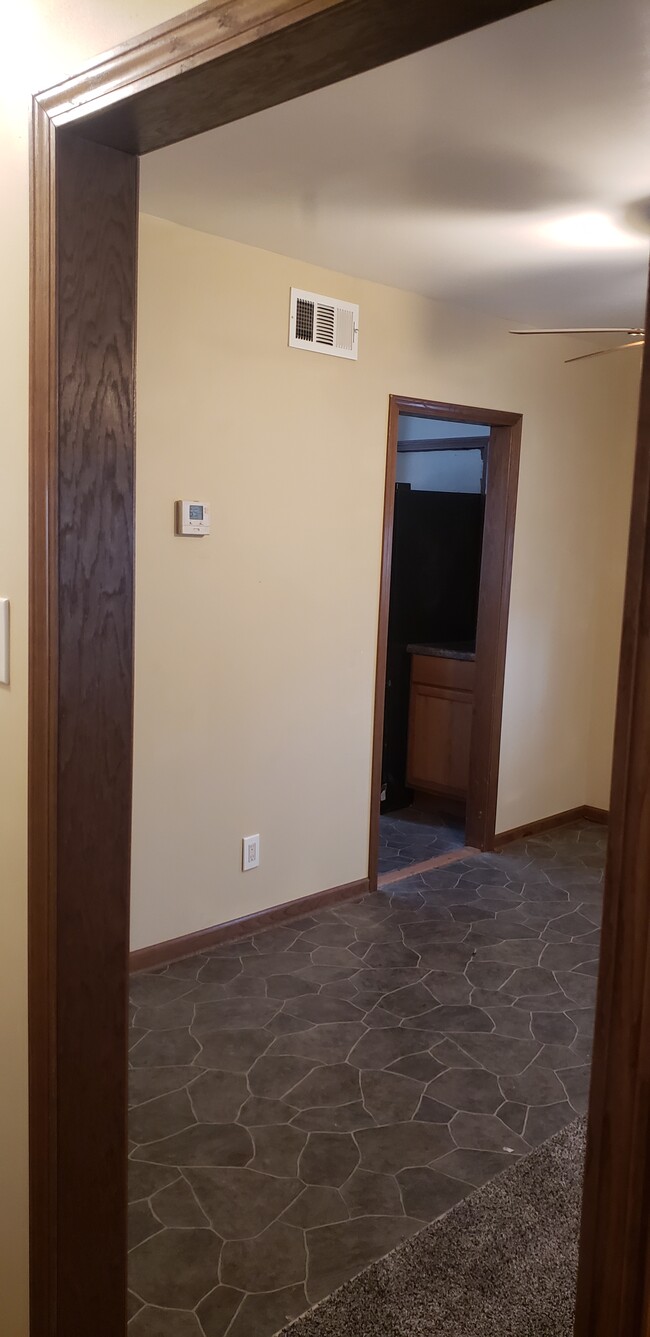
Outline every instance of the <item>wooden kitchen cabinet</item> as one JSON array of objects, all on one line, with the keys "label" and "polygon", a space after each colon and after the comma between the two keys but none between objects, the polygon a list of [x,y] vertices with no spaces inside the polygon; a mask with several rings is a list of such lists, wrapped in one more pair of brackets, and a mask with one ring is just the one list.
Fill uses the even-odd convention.
[{"label": "wooden kitchen cabinet", "polygon": [[407,766],[407,784],[415,790],[456,798],[465,798],[468,786],[471,736],[473,718],[475,661],[412,654]]}]

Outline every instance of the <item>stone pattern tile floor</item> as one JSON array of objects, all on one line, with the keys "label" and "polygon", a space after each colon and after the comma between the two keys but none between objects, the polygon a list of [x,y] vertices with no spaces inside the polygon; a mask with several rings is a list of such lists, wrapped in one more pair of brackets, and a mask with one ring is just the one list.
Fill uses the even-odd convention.
[{"label": "stone pattern tile floor", "polygon": [[584,822],[509,846],[503,854],[475,856],[404,880],[379,892],[159,970],[135,975],[131,985],[129,1337],[271,1337],[291,1320],[568,1123],[586,1108],[598,955],[605,835],[604,828]]},{"label": "stone pattern tile floor", "polygon": [[394,872],[465,847],[464,821],[446,815],[424,811],[413,807],[380,816],[378,868],[379,874]]}]

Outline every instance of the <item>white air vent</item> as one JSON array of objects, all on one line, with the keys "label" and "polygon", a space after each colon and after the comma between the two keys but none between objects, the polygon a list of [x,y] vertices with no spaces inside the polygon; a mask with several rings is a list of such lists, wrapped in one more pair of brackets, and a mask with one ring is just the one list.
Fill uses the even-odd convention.
[{"label": "white air vent", "polygon": [[358,356],[358,334],[359,312],[358,306],[320,295],[292,288],[291,293],[289,336],[289,346],[355,360]]}]

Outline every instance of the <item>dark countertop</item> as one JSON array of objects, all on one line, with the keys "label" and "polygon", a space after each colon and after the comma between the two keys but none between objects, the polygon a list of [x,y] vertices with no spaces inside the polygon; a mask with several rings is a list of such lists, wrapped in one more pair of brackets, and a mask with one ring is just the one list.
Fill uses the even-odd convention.
[{"label": "dark countertop", "polygon": [[412,644],[407,645],[407,653],[427,656],[469,661],[475,661],[475,651],[473,650],[460,648],[453,645],[447,646]]}]

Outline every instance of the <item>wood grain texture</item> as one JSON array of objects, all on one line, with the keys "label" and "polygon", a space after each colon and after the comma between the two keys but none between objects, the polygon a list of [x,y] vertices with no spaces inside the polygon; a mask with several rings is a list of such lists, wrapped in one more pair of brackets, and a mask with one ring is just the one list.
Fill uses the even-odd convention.
[{"label": "wood grain texture", "polygon": [[364,878],[347,884],[325,890],[218,925],[212,926],[178,938],[151,945],[131,952],[129,960],[131,972],[148,969],[200,953],[209,951],[220,944],[260,933],[278,923],[289,923],[315,910],[363,896],[369,891],[368,879]]},{"label": "wood grain texture", "polygon": [[394,519],[394,501],[400,404],[399,396],[390,396],[389,403],[382,539],[377,646],[374,699],[372,768],[371,773],[369,839],[369,884],[371,892],[377,890],[379,848],[379,829],[381,794],[386,675]]},{"label": "wood grain texture", "polygon": [[125,1327],[126,1245],[126,993],[129,911],[133,657],[133,407],[138,163],[133,157],[66,135],[57,141],[58,471],[58,597],[57,808],[56,883],[50,890],[56,918],[56,1161],[56,1333],[87,1332],[91,1315],[94,1337],[113,1337]]},{"label": "wood grain texture", "polygon": [[482,850],[490,850],[493,845],[495,831],[506,652],[521,436],[521,418],[509,414],[507,420],[492,425],[487,452],[487,477],[477,625],[475,694],[465,835],[467,844]]},{"label": "wood grain texture", "polygon": [[608,854],[583,1207],[575,1337],[641,1337],[650,1322],[650,964],[650,347],[644,350],[615,738]]},{"label": "wood grain texture", "polygon": [[[58,126],[83,121],[85,135],[131,152],[143,154],[349,77],[499,19],[537,6],[543,0],[455,0],[450,4],[424,0],[322,0],[219,0],[199,7],[92,63],[82,74],[48,90],[43,104]],[[173,99],[168,95],[173,80]]]},{"label": "wood grain texture", "polygon": [[55,1332],[56,1265],[57,1147],[56,1056],[57,1051],[56,896],[58,670],[58,554],[57,531],[58,463],[54,217],[55,132],[46,114],[34,103],[31,131],[30,309],[30,612],[29,635],[29,832],[28,855],[29,909],[28,960],[29,1010],[30,1207],[31,1332],[46,1337]]}]

